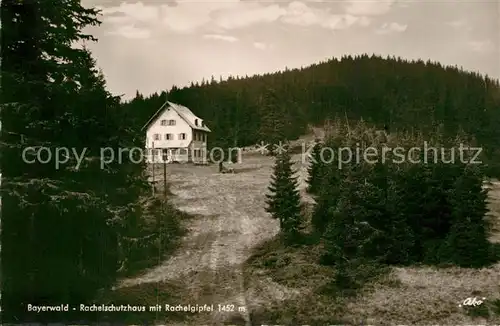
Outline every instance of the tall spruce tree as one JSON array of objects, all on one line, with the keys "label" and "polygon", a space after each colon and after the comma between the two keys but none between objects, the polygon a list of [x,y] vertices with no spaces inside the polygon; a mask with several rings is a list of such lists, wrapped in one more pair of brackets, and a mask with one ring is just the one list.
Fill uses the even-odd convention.
[{"label": "tall spruce tree", "polygon": [[259,133],[261,140],[265,143],[270,145],[266,148],[269,150],[269,154],[274,155],[276,154],[276,145],[280,145],[280,142],[285,142],[286,138],[285,127],[286,123],[283,109],[281,106],[275,90],[271,88],[267,88],[263,94],[260,101],[260,109],[262,113],[261,115]]},{"label": "tall spruce tree", "polygon": [[[119,99],[110,95],[105,88],[105,83],[87,49],[72,46],[80,41],[93,40],[93,37],[82,32],[85,27],[99,24],[96,10],[83,8],[78,0],[22,1],[7,0],[2,2],[3,59],[2,118],[2,171],[4,179],[2,191],[2,317],[4,322],[22,323],[32,321],[43,322],[88,320],[91,316],[77,310],[59,313],[29,314],[26,305],[54,305],[66,303],[73,305],[90,302],[98,290],[113,285],[121,255],[119,242],[127,234],[121,232],[140,216],[139,206],[134,202],[145,187],[143,166],[129,162],[119,164],[117,156],[110,164],[101,165],[101,149],[112,148],[116,156],[118,147],[142,146],[140,138],[129,130],[121,115]],[[40,149],[51,153],[52,159],[45,163],[33,153]],[[54,156],[57,152],[63,161],[57,166]],[[82,160],[78,161],[73,153],[79,154]]]},{"label": "tall spruce tree", "polygon": [[288,243],[293,243],[299,239],[302,222],[300,195],[297,189],[297,178],[293,174],[291,157],[287,151],[284,151],[277,156],[271,181],[269,188],[270,194],[266,194],[267,201],[267,205],[266,211],[271,213],[272,217],[279,220],[280,228]]},{"label": "tall spruce tree", "polygon": [[[324,151],[323,155],[317,159],[321,176],[315,182],[321,186],[315,186],[314,192],[316,204],[313,212],[311,222],[316,235],[321,236],[325,231],[331,217],[330,208],[335,208],[342,194],[341,185],[346,173],[346,168],[339,169],[339,162],[340,158],[336,155],[329,157],[332,153],[328,153],[328,151]],[[342,143],[339,139],[327,139],[322,148],[329,148],[334,149],[340,147]]]},{"label": "tall spruce tree", "polygon": [[317,142],[314,146],[311,153],[310,163],[308,167],[308,177],[307,181],[308,185],[307,189],[308,193],[313,194],[317,194],[321,187],[321,183],[324,178],[326,166],[325,161],[324,161],[321,156],[322,143]]},{"label": "tall spruce tree", "polygon": [[458,165],[453,170],[460,173],[453,186],[447,193],[452,210],[451,219],[451,227],[439,250],[439,261],[443,263],[451,263],[465,267],[480,267],[491,263],[491,245],[488,240],[488,234],[489,226],[485,216],[487,209],[487,190],[483,189],[483,175],[479,172],[480,168],[472,165],[465,166],[465,168]]},{"label": "tall spruce tree", "polygon": [[377,235],[373,236],[364,254],[368,257],[375,258],[380,262],[391,264],[404,264],[410,262],[412,257],[411,252],[414,246],[414,235],[408,224],[404,209],[406,202],[402,201],[404,189],[397,177],[398,169],[397,165],[393,166],[389,164],[377,162],[371,171],[366,177],[367,184],[363,193],[363,199],[360,203],[369,213],[365,215],[365,220],[370,226],[379,231]]}]

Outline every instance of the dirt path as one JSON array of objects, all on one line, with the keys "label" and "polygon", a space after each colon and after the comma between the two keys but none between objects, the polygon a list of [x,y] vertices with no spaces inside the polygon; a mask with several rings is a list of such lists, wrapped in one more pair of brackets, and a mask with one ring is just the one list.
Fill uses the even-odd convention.
[{"label": "dirt path", "polygon": [[[243,173],[219,175],[216,166],[206,166],[170,165],[167,172],[171,192],[176,196],[171,200],[179,209],[198,216],[190,221],[189,230],[182,247],[169,259],[159,266],[149,271],[140,277],[123,281],[120,287],[132,286],[141,283],[160,282],[165,280],[179,282],[184,285],[189,294],[184,304],[213,304],[216,310],[212,313],[199,313],[199,319],[193,324],[220,324],[231,319],[236,323],[249,325],[249,312],[243,285],[242,263],[249,257],[252,248],[259,243],[274,236],[278,231],[278,224],[265,212],[264,203],[273,161],[264,157],[247,158],[237,169],[244,169]],[[218,304],[234,306],[233,312],[218,312]]]}]

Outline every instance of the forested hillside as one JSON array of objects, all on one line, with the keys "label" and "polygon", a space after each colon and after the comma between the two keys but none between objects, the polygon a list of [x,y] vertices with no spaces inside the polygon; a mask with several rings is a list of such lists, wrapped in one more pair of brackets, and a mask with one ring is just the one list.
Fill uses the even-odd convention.
[{"label": "forested hillside", "polygon": [[[144,163],[138,164],[126,159],[118,161],[115,155],[108,161],[109,155],[123,149],[143,146],[140,137],[128,128],[131,123],[122,113],[119,98],[109,93],[104,79],[88,49],[73,47],[75,43],[96,40],[93,36],[81,32],[85,27],[99,25],[97,10],[82,7],[79,0],[23,1],[2,1],[2,102],[0,106],[2,122],[1,147],[2,197],[2,319],[3,323],[48,322],[59,321],[65,324],[90,320],[96,316],[74,308],[66,312],[49,311],[38,314],[26,305],[41,306],[67,304],[75,306],[92,302],[99,291],[110,288],[121,274],[143,267],[150,256],[157,257],[160,248],[166,247],[175,237],[177,229],[173,210],[152,198]],[[166,239],[158,241],[160,237],[166,235]],[[108,156],[101,151],[106,148]]]},{"label": "forested hillside", "polygon": [[312,65],[308,67],[243,78],[230,78],[226,80],[211,80],[180,89],[175,87],[168,91],[146,97],[140,94],[124,106],[137,122],[136,127],[140,128],[163,103],[167,95],[170,100],[187,106],[204,119],[213,131],[211,146],[243,146],[281,138],[293,139],[305,133],[307,124],[321,124],[325,119],[346,118],[356,120],[361,118],[380,127],[386,125],[393,131],[412,130],[435,131],[440,125],[444,133],[453,134],[460,128],[477,138],[478,142],[491,152],[494,146],[500,143],[500,89],[498,81],[478,74],[464,71],[457,67],[445,67],[438,63],[419,61],[408,61],[398,58],[386,58],[363,55],[354,57],[349,56]]}]

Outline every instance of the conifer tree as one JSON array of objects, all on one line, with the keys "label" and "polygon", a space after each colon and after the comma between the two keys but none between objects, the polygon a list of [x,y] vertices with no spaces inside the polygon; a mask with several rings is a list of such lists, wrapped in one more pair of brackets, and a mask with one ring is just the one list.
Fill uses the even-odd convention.
[{"label": "conifer tree", "polygon": [[407,222],[408,218],[404,206],[407,202],[401,201],[405,192],[404,185],[399,182],[398,175],[398,166],[393,166],[378,162],[374,167],[367,177],[367,181],[370,185],[370,191],[365,191],[361,197],[365,199],[359,204],[367,208],[370,212],[366,217],[366,221],[374,228],[380,231],[377,236],[373,237],[364,254],[368,257],[376,258],[381,262],[391,264],[402,264],[410,262],[412,258],[411,254],[414,247],[414,235],[410,227]]},{"label": "conifer tree", "polygon": [[462,169],[455,167],[455,171],[462,171],[462,173],[455,182],[452,189],[448,192],[449,200],[452,210],[451,228],[439,251],[440,262],[445,263],[451,263],[465,267],[480,267],[486,265],[491,262],[491,246],[488,240],[488,234],[489,226],[485,216],[487,209],[487,190],[482,189],[483,181],[482,174],[479,173],[479,167],[470,165]]},{"label": "conifer tree", "polygon": [[279,220],[280,229],[288,242],[290,243],[297,241],[302,224],[300,195],[297,189],[297,177],[295,177],[292,168],[291,158],[288,152],[284,151],[277,156],[271,181],[269,188],[270,194],[266,194],[267,202],[267,206],[266,211],[272,215],[272,217]]},{"label": "conifer tree", "polygon": [[[121,241],[136,236],[141,212],[138,199],[147,189],[144,174],[144,165],[128,161],[119,163],[116,157],[111,163],[101,166],[101,149],[112,148],[116,156],[118,147],[143,147],[141,137],[129,129],[130,121],[125,119],[119,100],[107,91],[104,79],[87,49],[72,46],[76,42],[95,39],[81,31],[87,26],[99,24],[96,10],[83,8],[78,0],[32,1],[7,1],[2,2],[3,59],[2,118],[2,172],[4,179],[2,186],[2,317],[4,322],[22,323],[29,321],[41,322],[81,320],[92,317],[77,310],[60,313],[28,314],[26,303],[36,305],[79,304],[91,302],[98,290],[109,287],[116,281],[118,265],[124,254],[121,249]],[[26,149],[43,147],[54,155],[57,151],[70,156],[57,167],[54,157],[47,163],[40,162]],[[82,161],[78,163],[72,151],[82,155]]]},{"label": "conifer tree", "polygon": [[336,274],[333,282],[343,287],[356,287],[357,279],[356,281],[357,268],[364,263],[378,262],[379,257],[367,255],[372,246],[375,242],[374,239],[378,238],[382,235],[380,231],[372,227],[366,220],[368,216],[374,212],[371,208],[363,205],[363,196],[371,191],[365,185],[357,182],[356,178],[347,178],[340,186],[343,192],[335,207],[330,207],[327,211],[328,217],[328,224],[323,235],[325,246],[325,250],[321,258],[321,263],[328,265],[335,265],[336,269]]},{"label": "conifer tree", "polygon": [[286,123],[283,110],[280,104],[281,103],[277,96],[275,89],[268,88],[261,97],[260,104],[261,115],[259,132],[260,140],[269,145],[267,148],[270,155],[276,155],[275,145],[286,141],[285,127]]},{"label": "conifer tree", "polygon": [[317,194],[321,186],[321,183],[324,177],[325,171],[325,163],[322,159],[320,154],[322,147],[321,143],[317,142],[313,148],[311,153],[310,164],[308,167],[308,185],[307,189],[308,193],[313,194]]},{"label": "conifer tree", "polygon": [[[339,156],[334,155],[332,160],[326,152],[323,156],[319,158],[319,169],[321,175],[319,180],[315,181],[321,185],[317,187],[314,192],[316,204],[312,216],[312,225],[316,234],[320,236],[324,233],[331,218],[330,208],[335,208],[341,196],[341,184],[346,174],[346,169],[339,169],[338,164]],[[320,148],[339,148],[341,144],[339,139],[333,139],[328,139]]]}]

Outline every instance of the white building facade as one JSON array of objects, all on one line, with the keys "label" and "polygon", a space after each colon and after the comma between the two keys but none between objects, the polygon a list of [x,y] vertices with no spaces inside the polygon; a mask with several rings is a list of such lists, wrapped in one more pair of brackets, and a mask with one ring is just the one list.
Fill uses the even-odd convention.
[{"label": "white building facade", "polygon": [[204,123],[202,119],[193,114],[187,107],[167,101],[150,119],[141,129],[146,131],[146,159],[148,163],[164,163],[180,162],[207,163],[207,146],[208,136],[211,131]]}]

